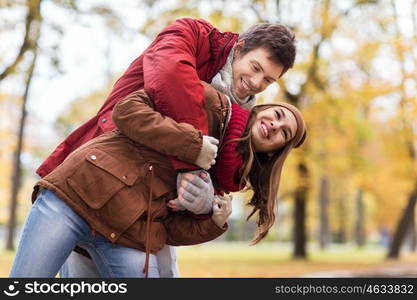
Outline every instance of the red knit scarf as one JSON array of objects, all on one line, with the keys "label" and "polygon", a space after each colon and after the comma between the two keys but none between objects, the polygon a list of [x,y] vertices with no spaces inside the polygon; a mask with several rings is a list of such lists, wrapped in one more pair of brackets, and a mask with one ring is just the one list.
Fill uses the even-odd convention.
[{"label": "red knit scarf", "polygon": [[237,146],[240,141],[229,141],[237,138],[241,138],[246,128],[249,114],[249,111],[244,109],[239,105],[235,103],[232,103],[232,108],[231,117],[226,130],[222,143],[219,154],[216,160],[214,171],[215,177],[217,182],[225,191],[234,192],[238,191],[244,188],[244,185],[240,187],[241,174],[241,168],[243,164],[243,156],[237,152]]}]

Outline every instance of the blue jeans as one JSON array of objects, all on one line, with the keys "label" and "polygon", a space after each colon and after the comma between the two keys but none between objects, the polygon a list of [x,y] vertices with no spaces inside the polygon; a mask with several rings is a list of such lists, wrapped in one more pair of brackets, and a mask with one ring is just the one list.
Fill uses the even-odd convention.
[{"label": "blue jeans", "polygon": [[[62,200],[49,190],[43,189],[39,194],[26,220],[12,268],[10,277],[54,277],[57,273],[76,245],[88,251],[96,266],[101,277],[144,277],[143,269],[146,255],[143,251],[119,245],[114,245],[102,236],[98,234],[93,234],[91,229],[87,222],[77,214]],[[149,262],[149,277],[159,277],[157,261],[156,256],[151,254]]]},{"label": "blue jeans", "polygon": [[[93,260],[72,250],[72,252],[61,268],[59,274],[61,278],[99,278],[100,274]],[[157,254],[158,269],[160,277],[165,278],[175,278],[179,277],[179,273],[178,268],[176,257],[176,251],[175,247],[171,246],[165,245]]]}]

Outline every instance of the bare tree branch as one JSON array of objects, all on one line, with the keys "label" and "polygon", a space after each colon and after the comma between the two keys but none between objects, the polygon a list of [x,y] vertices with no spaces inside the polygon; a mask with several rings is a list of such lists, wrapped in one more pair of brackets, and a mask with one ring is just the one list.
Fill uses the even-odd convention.
[{"label": "bare tree branch", "polygon": [[0,74],[0,82],[4,79],[15,72],[17,67],[23,59],[26,52],[34,49],[37,45],[37,40],[39,39],[39,35],[36,33],[40,31],[36,27],[41,27],[41,12],[40,12],[42,0],[27,0],[27,4],[28,10],[27,15],[25,21],[25,33],[23,41],[19,51],[16,57],[12,63],[3,70]]}]

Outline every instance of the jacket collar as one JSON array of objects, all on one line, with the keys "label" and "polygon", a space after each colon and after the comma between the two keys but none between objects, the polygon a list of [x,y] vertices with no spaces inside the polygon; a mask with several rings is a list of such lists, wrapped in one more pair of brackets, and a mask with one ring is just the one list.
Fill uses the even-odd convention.
[{"label": "jacket collar", "polygon": [[232,49],[234,44],[237,40],[239,36],[238,34],[230,32],[220,32],[217,28],[213,28],[210,33],[209,36],[210,45],[212,58],[208,68],[208,78],[211,82],[212,79],[225,64],[229,54]]}]

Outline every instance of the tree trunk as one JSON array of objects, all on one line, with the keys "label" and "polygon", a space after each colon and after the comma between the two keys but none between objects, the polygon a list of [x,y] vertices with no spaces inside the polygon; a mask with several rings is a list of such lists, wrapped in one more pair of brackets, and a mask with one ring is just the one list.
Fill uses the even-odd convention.
[{"label": "tree trunk", "polygon": [[27,114],[27,105],[28,95],[33,75],[34,68],[36,64],[37,52],[35,48],[32,62],[28,70],[25,89],[22,101],[21,114],[18,136],[17,147],[14,154],[14,158],[12,176],[11,197],[10,201],[9,218],[7,226],[8,230],[6,244],[6,250],[14,250],[14,240],[16,225],[16,217],[17,203],[18,193],[20,188],[21,182],[21,156],[23,145],[24,131],[26,122]]},{"label": "tree trunk", "polygon": [[406,233],[414,216],[414,211],[417,199],[417,184],[414,190],[410,195],[408,202],[406,207],[399,221],[396,229],[394,235],[389,251],[387,255],[387,258],[397,259],[399,257],[400,249],[404,239]]},{"label": "tree trunk", "polygon": [[307,183],[308,171],[306,166],[304,162],[301,162],[298,167],[299,181],[299,186],[295,193],[294,221],[294,252],[293,254],[294,258],[307,258],[306,245],[306,215],[306,210],[307,190],[308,192]]},{"label": "tree trunk", "polygon": [[412,212],[412,216],[410,221],[409,234],[408,232],[410,244],[410,250],[413,252],[415,252],[417,247],[417,234],[416,230],[415,213],[415,208]]},{"label": "tree trunk", "polygon": [[335,200],[336,202],[336,214],[337,214],[336,218],[337,228],[335,232],[335,234],[334,241],[341,244],[346,243],[347,235],[348,222],[347,215],[347,211],[345,195],[347,193],[339,193],[339,194]]},{"label": "tree trunk", "polygon": [[320,190],[319,201],[320,219],[319,242],[320,247],[321,249],[325,249],[327,247],[329,240],[328,209],[329,199],[328,195],[329,191],[328,184],[328,180],[326,176],[321,177]]},{"label": "tree trunk", "polygon": [[359,189],[357,193],[356,204],[356,212],[355,233],[355,239],[357,246],[361,247],[364,246],[365,242],[364,222],[365,218],[365,212],[363,196],[363,190]]},{"label": "tree trunk", "polygon": [[38,33],[41,21],[41,0],[27,0],[26,6],[28,10],[25,21],[25,33],[22,44],[16,57],[4,70],[0,72],[0,82],[8,76],[15,73],[19,64],[24,60],[25,53],[32,51],[37,47],[37,42],[39,37]]}]

